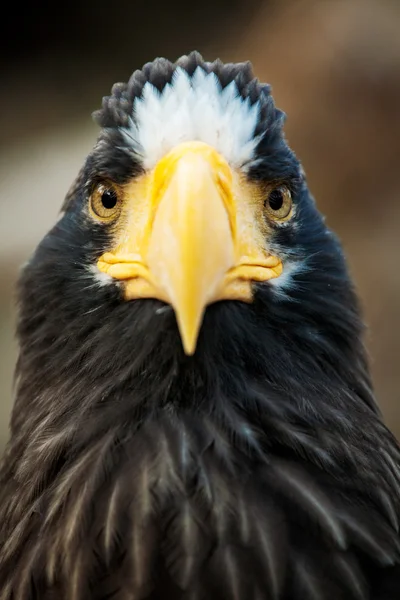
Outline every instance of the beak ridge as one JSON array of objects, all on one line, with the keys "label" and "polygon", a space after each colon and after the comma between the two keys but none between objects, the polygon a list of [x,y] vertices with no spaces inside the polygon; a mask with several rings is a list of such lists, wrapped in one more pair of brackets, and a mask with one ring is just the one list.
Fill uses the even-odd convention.
[{"label": "beak ridge", "polygon": [[174,163],[166,186],[158,199],[147,256],[148,266],[164,295],[169,300],[175,311],[185,353],[191,355],[195,352],[198,336],[206,307],[216,296],[226,274],[235,265],[235,257],[231,203],[226,206],[230,199],[230,188],[221,184],[218,171],[210,158],[202,153],[189,151],[184,154]]}]

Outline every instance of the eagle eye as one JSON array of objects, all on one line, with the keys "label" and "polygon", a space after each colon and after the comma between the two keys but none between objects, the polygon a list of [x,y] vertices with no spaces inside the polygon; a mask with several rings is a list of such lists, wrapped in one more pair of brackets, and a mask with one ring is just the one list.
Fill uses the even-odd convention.
[{"label": "eagle eye", "polygon": [[281,186],[271,190],[268,195],[264,204],[267,213],[269,217],[275,220],[287,220],[292,215],[292,199],[290,191],[286,186]]},{"label": "eagle eye", "polygon": [[95,217],[103,221],[113,220],[119,214],[121,202],[121,194],[114,184],[107,182],[101,182],[96,185],[90,197],[90,208]]}]

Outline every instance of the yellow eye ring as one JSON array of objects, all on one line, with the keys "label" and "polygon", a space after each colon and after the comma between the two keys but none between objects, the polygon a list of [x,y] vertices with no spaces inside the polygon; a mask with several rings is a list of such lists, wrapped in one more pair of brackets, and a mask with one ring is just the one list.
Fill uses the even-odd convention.
[{"label": "yellow eye ring", "polygon": [[278,221],[283,221],[287,220],[292,216],[293,210],[293,203],[290,191],[286,186],[280,186],[273,189],[269,192],[264,204],[267,215],[272,219]]},{"label": "yellow eye ring", "polygon": [[90,197],[90,207],[92,215],[98,220],[105,222],[114,220],[120,212],[122,200],[120,191],[112,182],[104,181],[97,184],[96,185]]}]

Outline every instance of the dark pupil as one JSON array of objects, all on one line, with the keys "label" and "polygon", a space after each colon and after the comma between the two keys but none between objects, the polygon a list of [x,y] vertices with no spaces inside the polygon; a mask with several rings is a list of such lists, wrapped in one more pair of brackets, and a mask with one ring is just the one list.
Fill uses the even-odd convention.
[{"label": "dark pupil", "polygon": [[117,203],[117,194],[112,190],[106,190],[102,193],[101,200],[103,205],[105,209],[114,209]]},{"label": "dark pupil", "polygon": [[273,190],[269,196],[268,201],[269,205],[272,210],[276,211],[282,208],[284,200],[284,196],[282,191],[278,189],[277,190]]}]

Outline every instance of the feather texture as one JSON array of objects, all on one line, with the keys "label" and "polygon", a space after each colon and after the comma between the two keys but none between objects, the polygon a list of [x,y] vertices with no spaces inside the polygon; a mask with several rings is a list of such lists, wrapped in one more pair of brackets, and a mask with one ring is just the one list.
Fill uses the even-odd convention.
[{"label": "feather texture", "polygon": [[[397,600],[400,596],[400,448],[384,425],[373,394],[362,338],[363,327],[357,302],[338,240],[327,229],[308,190],[302,169],[282,135],[283,114],[275,107],[267,87],[254,80],[249,64],[206,63],[195,52],[174,65],[162,58],[134,73],[127,84],[116,84],[96,118],[103,128],[98,141],[67,198],[63,216],[39,246],[23,273],[19,285],[19,354],[10,441],[0,466],[0,600]],[[144,169],[138,153],[146,147],[148,156],[159,153],[161,140],[154,137],[166,115],[175,114],[174,84],[186,94],[187,106],[177,117],[180,128],[191,117],[190,101],[208,119],[203,134],[216,136],[215,123],[220,118],[221,131],[235,125],[225,141],[235,153],[255,153],[246,176],[254,180],[287,182],[296,206],[293,225],[272,229],[270,247],[293,267],[285,285],[256,284],[253,303],[221,302],[207,308],[194,357],[184,356],[174,313],[156,300],[124,301],[119,286],[95,279],[92,266],[112,241],[112,233],[88,220],[85,209],[88,190],[99,175],[124,182]],[[146,131],[134,129],[151,113]],[[174,118],[164,125],[179,135]],[[211,101],[219,93],[217,108]]]}]

